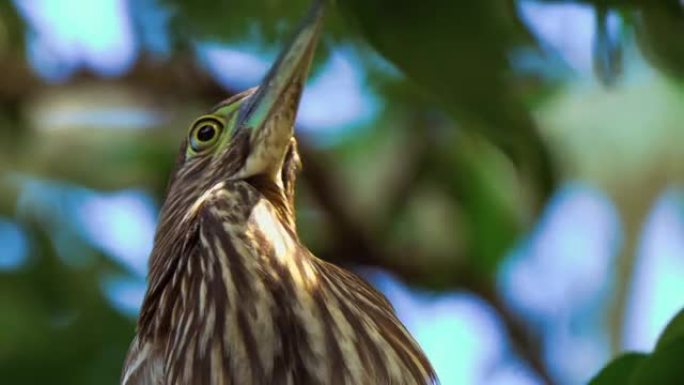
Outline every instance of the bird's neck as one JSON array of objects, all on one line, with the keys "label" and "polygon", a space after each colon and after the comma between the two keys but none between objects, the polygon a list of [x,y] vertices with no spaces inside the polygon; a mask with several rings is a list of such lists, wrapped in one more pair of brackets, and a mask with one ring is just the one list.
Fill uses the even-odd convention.
[{"label": "bird's neck", "polygon": [[[179,221],[189,221],[185,226],[167,226],[174,231],[167,231],[164,237],[157,237],[151,258],[149,284],[138,327],[152,334],[163,333],[176,327],[172,319],[174,307],[168,301],[179,301],[184,312],[204,312],[203,303],[207,296],[216,294],[225,301],[216,305],[222,308],[238,308],[237,303],[243,300],[258,302],[261,295],[285,284],[297,288],[311,287],[316,277],[308,251],[299,243],[290,214],[292,209],[286,204],[284,197],[278,198],[277,191],[254,187],[253,181],[242,181],[222,185],[210,191],[182,218],[173,219]],[[193,304],[200,306],[194,310],[187,306]]]},{"label": "bird's neck", "polygon": [[[237,378],[253,378],[253,384],[268,383],[261,375],[278,376],[276,362],[288,356],[285,349],[293,349],[296,343],[288,340],[293,335],[307,335],[303,325],[322,327],[321,322],[309,314],[319,276],[312,256],[298,241],[292,229],[282,220],[277,208],[255,188],[246,182],[239,182],[216,190],[197,211],[192,227],[193,235],[180,235],[174,248],[178,255],[162,255],[163,249],[155,249],[155,258],[169,258],[167,270],[153,270],[166,264],[153,262],[148,291],[138,325],[141,338],[160,342],[172,361],[185,362],[182,357],[198,357],[202,365],[210,363],[219,373],[226,372]],[[191,340],[174,337],[186,330],[193,334]],[[169,373],[170,378],[177,378],[180,373]]]},{"label": "bird's neck", "polygon": [[252,187],[265,199],[270,203],[273,212],[278,218],[282,224],[290,230],[292,234],[296,237],[295,211],[294,202],[294,190],[287,192],[282,188],[265,176],[259,175],[247,179],[246,182]]}]

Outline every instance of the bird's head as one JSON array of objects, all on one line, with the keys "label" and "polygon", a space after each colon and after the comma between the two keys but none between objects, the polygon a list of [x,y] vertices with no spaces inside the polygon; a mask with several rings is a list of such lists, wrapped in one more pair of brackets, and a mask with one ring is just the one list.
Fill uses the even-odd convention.
[{"label": "bird's head", "polygon": [[162,214],[160,229],[177,225],[193,215],[193,210],[202,204],[202,198],[223,183],[246,181],[262,192],[278,209],[282,220],[294,227],[293,208],[294,178],[300,163],[293,134],[294,123],[303,87],[317,42],[322,16],[322,7],[315,6],[288,46],[280,55],[260,85],[254,88],[233,96],[220,103],[206,114],[198,118],[190,125],[178,156],[176,170],[172,176]]}]

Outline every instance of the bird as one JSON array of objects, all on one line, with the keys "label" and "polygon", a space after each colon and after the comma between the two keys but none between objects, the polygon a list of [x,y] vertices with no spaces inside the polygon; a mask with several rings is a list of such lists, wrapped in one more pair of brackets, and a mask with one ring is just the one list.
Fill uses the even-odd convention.
[{"label": "bird", "polygon": [[315,1],[307,16],[259,86],[228,98],[192,123],[182,143],[161,210],[149,263],[148,284],[134,337],[125,360],[121,378],[121,385],[324,385],[414,385],[437,384],[436,374],[425,354],[398,317],[386,297],[354,273],[320,259],[302,244],[297,232],[295,217],[295,183],[301,164],[294,132],[295,118],[320,32],[325,5]]}]

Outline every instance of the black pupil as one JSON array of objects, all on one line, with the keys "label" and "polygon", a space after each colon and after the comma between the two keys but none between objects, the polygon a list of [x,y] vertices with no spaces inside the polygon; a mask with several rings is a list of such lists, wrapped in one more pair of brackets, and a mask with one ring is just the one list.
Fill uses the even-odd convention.
[{"label": "black pupil", "polygon": [[212,125],[206,124],[202,126],[201,126],[196,135],[197,139],[203,142],[209,141],[213,139],[215,135],[215,129]]}]

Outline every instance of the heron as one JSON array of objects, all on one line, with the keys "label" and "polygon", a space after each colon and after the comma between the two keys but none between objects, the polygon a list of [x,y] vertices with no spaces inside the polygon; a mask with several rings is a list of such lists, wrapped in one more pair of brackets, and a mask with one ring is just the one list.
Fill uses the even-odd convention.
[{"label": "heron", "polygon": [[147,289],[137,324],[137,330],[124,364],[121,380],[122,385],[178,385],[201,384],[224,385],[366,385],[421,385],[437,383],[436,375],[424,353],[398,317],[386,298],[358,275],[316,257],[299,239],[295,219],[295,181],[301,164],[294,132],[295,119],[305,82],[320,33],[325,5],[315,1],[306,17],[259,86],[230,97],[193,122],[182,142],[160,214],[150,259]]}]

